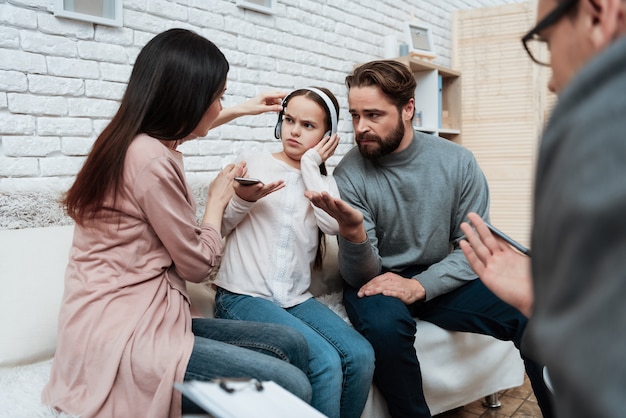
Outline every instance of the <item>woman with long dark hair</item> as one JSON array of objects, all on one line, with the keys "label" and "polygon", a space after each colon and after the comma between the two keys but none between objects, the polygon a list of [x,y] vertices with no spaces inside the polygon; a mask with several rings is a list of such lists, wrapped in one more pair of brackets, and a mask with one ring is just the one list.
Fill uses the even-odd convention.
[{"label": "woman with long dark hair", "polygon": [[233,194],[233,178],[245,172],[244,164],[227,165],[209,185],[205,212],[198,227],[193,193],[185,178],[182,154],[175,148],[182,142],[206,135],[210,128],[241,115],[280,109],[280,93],[262,95],[229,109],[222,109],[221,98],[224,93],[229,65],[221,51],[210,41],[188,30],[172,29],[158,35],[146,44],[138,56],[118,111],[99,137],[63,202],[68,213],[76,223],[65,281],[65,290],[59,319],[58,344],[50,379],[43,393],[43,402],[56,410],[83,417],[178,417],[183,412],[198,412],[197,408],[173,389],[173,383],[185,380],[209,380],[216,377],[247,377],[274,381],[306,401],[310,400],[311,388],[306,375],[308,356],[307,344],[298,332],[277,325],[192,317],[185,281],[202,282],[219,262],[222,250],[222,238],[219,231],[224,209]]}]

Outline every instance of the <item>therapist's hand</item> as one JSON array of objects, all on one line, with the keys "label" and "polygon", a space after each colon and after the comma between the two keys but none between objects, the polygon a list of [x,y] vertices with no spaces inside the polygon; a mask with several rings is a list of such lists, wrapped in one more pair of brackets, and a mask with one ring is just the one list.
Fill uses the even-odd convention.
[{"label": "therapist's hand", "polygon": [[459,244],[470,265],[485,285],[502,300],[521,311],[526,317],[530,317],[534,300],[531,270],[531,258],[520,253],[511,248],[506,242],[494,236],[485,224],[480,216],[475,213],[470,213],[467,218],[472,224],[465,222],[460,225],[466,237]]}]

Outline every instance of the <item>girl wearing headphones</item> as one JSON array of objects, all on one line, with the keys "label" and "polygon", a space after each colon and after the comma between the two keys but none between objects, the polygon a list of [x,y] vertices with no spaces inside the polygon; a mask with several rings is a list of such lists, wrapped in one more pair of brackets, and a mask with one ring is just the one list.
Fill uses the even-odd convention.
[{"label": "girl wearing headphones", "polygon": [[226,237],[225,250],[217,280],[216,317],[276,323],[293,327],[305,337],[309,346],[309,377],[313,390],[312,405],[328,417],[360,417],[371,385],[374,363],[373,350],[366,340],[331,310],[313,298],[309,291],[312,269],[321,267],[324,234],[338,234],[338,225],[332,217],[312,205],[304,195],[306,190],[325,191],[334,196],[340,195],[334,179],[326,174],[324,162],[334,153],[339,141],[337,134],[338,102],[329,90],[320,88],[307,88],[294,91],[285,97],[275,132],[283,146],[281,152],[250,152],[242,155],[249,176],[261,179],[262,183],[235,186],[236,194],[227,205],[222,222],[222,235]]}]

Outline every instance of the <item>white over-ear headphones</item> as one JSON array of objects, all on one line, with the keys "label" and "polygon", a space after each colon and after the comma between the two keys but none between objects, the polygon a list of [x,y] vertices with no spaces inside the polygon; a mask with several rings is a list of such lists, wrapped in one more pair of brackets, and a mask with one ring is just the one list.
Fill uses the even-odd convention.
[{"label": "white over-ear headphones", "polygon": [[[322,98],[326,106],[326,110],[330,117],[331,123],[331,130],[326,132],[323,137],[329,136],[337,132],[337,128],[338,122],[337,117],[338,111],[330,97],[318,88],[312,87],[303,88],[316,94],[321,98]],[[280,111],[274,133],[276,139],[281,139],[281,130],[284,113],[289,99],[296,90],[295,90],[283,99],[282,106],[282,110]]]}]

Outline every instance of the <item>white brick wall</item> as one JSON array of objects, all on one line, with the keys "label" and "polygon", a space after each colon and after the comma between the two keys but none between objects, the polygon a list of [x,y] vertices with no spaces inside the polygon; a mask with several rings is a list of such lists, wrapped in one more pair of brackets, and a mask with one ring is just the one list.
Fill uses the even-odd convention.
[{"label": "white brick wall", "polygon": [[[326,86],[336,94],[342,107],[339,127],[343,138],[337,153],[328,163],[331,168],[352,145],[351,125],[347,117],[344,79],[354,64],[382,57],[383,36],[394,34],[403,39],[403,21],[414,20],[431,26],[437,56],[436,63],[450,66],[451,14],[454,10],[510,3],[520,0],[276,0],[276,14],[267,15],[238,8],[233,0],[123,0],[125,27],[117,28],[54,17],[54,0],[0,0],[0,192],[25,191],[45,189],[60,190],[66,188],[81,165],[95,138],[115,112],[136,56],[143,45],[157,33],[172,27],[182,27],[194,30],[210,39],[221,48],[231,64],[225,106],[232,105],[267,89],[289,89],[310,85]],[[274,114],[242,118],[212,131],[208,137],[182,145],[190,180],[206,182],[244,148],[276,150],[279,144],[273,137]]]}]

